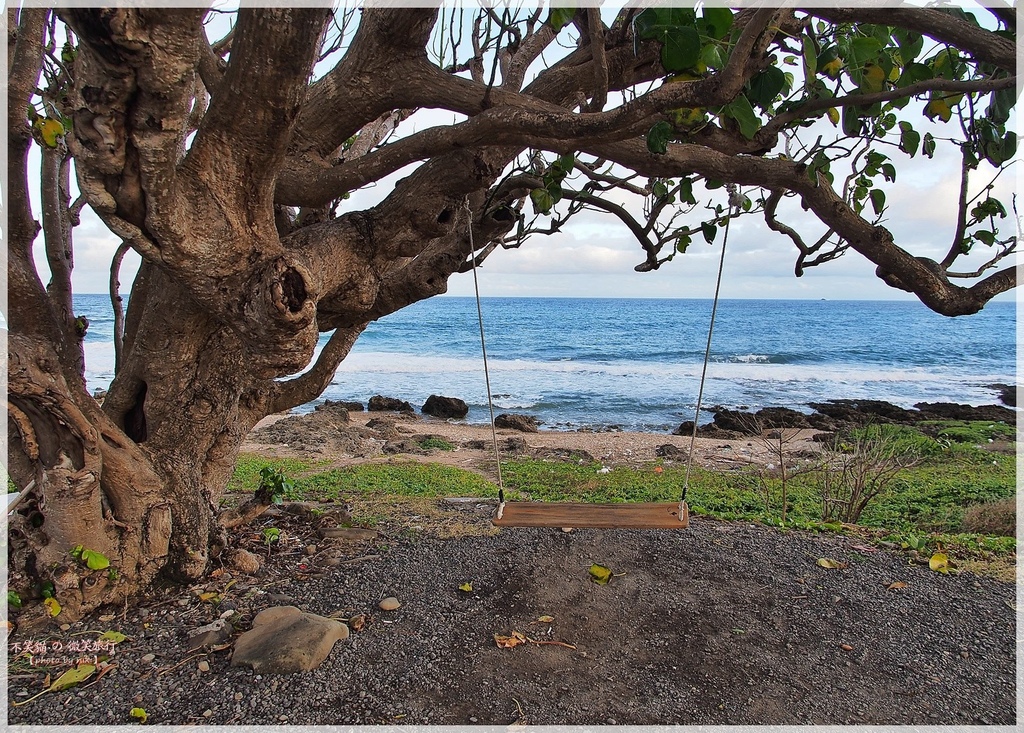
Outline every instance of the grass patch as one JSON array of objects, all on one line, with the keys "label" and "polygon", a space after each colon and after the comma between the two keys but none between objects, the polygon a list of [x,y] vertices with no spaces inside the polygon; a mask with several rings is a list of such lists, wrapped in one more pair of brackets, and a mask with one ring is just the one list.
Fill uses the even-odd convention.
[{"label": "grass patch", "polygon": [[438,436],[432,436],[424,439],[419,442],[419,446],[425,450],[436,449],[444,451],[452,451],[456,448],[452,443]]},{"label": "grass patch", "polygon": [[[880,537],[923,537],[931,550],[940,546],[982,565],[995,557],[1003,562],[1015,552],[1016,456],[977,448],[974,440],[963,443],[932,437],[911,428],[885,426],[887,439],[912,448],[924,458],[919,464],[903,469],[866,508],[860,517],[861,531]],[[292,459],[271,459],[243,454],[229,486],[235,490],[256,490],[263,467],[282,470],[295,483],[286,498],[300,500],[371,502],[389,499],[432,499],[455,496],[496,497],[497,485],[475,473],[446,465],[425,463],[371,463],[320,471],[324,464]],[[502,462],[505,487],[509,500],[557,501],[601,503],[677,501],[685,480],[685,466],[655,462],[642,466],[619,466],[607,471],[597,462],[516,459]],[[787,521],[781,522],[781,483],[777,475],[761,470],[719,472],[693,467],[687,497],[693,513],[723,520],[736,520],[820,531],[842,530],[839,522],[823,520],[821,476],[811,472],[790,477],[787,488]],[[1004,436],[1002,423],[980,422],[967,427]],[[361,513],[372,517],[376,509],[368,504]],[[444,448],[432,440],[425,439],[424,447]]]},{"label": "grass patch", "polygon": [[239,455],[233,475],[228,484],[227,490],[237,492],[255,492],[261,481],[261,472],[265,467],[274,470],[279,470],[287,476],[291,477],[308,472],[318,465],[326,462],[312,463],[308,461],[290,458],[269,458],[253,454],[243,453]]},{"label": "grass patch", "polygon": [[325,471],[297,478],[289,499],[328,501],[355,496],[380,495],[411,497],[436,497],[459,496],[497,497],[497,487],[479,475],[462,469],[443,465],[410,462],[381,464],[373,463]]},{"label": "grass patch", "polygon": [[937,438],[958,443],[981,444],[996,440],[1015,440],[1016,430],[1015,426],[1000,422],[977,421],[937,420],[935,421],[920,421],[917,426],[924,432]]}]

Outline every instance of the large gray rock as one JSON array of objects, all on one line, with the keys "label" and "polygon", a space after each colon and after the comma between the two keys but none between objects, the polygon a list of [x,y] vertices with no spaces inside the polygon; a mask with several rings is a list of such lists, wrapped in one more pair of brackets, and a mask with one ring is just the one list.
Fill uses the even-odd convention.
[{"label": "large gray rock", "polygon": [[304,612],[293,606],[278,606],[263,610],[254,619],[252,629],[244,633],[237,639],[231,661],[232,666],[249,665],[258,673],[289,673],[312,670],[318,667],[328,656],[336,642],[346,639],[349,634],[348,627],[339,621]]}]

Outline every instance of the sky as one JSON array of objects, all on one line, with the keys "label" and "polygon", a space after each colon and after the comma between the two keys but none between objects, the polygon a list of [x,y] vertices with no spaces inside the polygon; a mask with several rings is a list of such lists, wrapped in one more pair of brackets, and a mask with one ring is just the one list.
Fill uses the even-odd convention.
[{"label": "sky", "polygon": [[[712,297],[720,256],[721,234],[710,247],[698,235],[687,252],[653,272],[637,273],[633,269],[645,256],[624,225],[609,214],[585,211],[557,235],[533,238],[517,250],[498,251],[491,255],[478,271],[481,296],[580,297]],[[760,216],[752,215],[734,220],[730,226],[722,285],[723,298],[913,299],[912,295],[891,289],[874,276],[874,265],[852,251],[836,261],[806,271],[800,279],[793,274],[796,251],[787,238],[769,230]],[[943,258],[954,231],[959,168],[957,155],[941,144],[934,161],[919,155],[913,160],[895,150],[891,154],[898,171],[896,184],[884,184],[889,205],[883,224],[894,233],[896,242],[916,255]],[[86,208],[81,226],[74,231],[75,249],[74,289],[80,293],[106,293],[111,257],[119,242]],[[375,203],[396,179],[408,174],[408,169],[393,175],[369,189],[353,193],[346,210],[356,210]],[[451,113],[419,113],[406,124],[409,131],[452,121]],[[463,274],[450,278],[448,295],[473,295],[473,275]],[[997,181],[998,190],[1007,195],[1021,186],[1018,164]],[[127,292],[139,261],[133,252],[126,257],[121,272],[122,292]],[[793,206],[790,221],[804,221],[800,231],[821,231],[820,225]],[[45,282],[45,258],[38,240],[37,259]],[[924,117],[917,118],[914,126],[921,131]],[[941,125],[936,125],[935,136],[941,135]],[[1012,300],[1013,293],[999,297]]]}]

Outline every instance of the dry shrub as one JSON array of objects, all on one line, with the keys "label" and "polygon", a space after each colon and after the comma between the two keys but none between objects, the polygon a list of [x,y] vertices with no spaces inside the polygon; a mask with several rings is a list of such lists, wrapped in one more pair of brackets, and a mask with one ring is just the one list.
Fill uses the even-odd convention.
[{"label": "dry shrub", "polygon": [[962,528],[964,532],[995,536],[1007,536],[1011,537],[1016,535],[1016,498],[1006,498],[995,502],[973,505],[965,511],[962,524]]}]

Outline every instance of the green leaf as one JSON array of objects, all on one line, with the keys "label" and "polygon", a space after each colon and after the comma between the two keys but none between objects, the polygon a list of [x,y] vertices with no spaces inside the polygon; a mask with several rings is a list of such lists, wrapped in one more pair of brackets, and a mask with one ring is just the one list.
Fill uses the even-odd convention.
[{"label": "green leaf", "polygon": [[934,138],[931,133],[925,133],[923,141],[922,152],[927,157],[931,159],[936,149],[936,143]]},{"label": "green leaf", "polygon": [[702,47],[700,57],[700,61],[706,66],[712,69],[718,70],[724,67],[726,62],[722,55],[721,51],[717,45],[713,44],[709,44]]},{"label": "green leaf", "polygon": [[882,45],[878,39],[871,37],[855,37],[850,43],[851,56],[850,60],[853,65],[862,66],[868,62],[873,62],[877,61]]},{"label": "green leaf", "polygon": [[573,20],[577,9],[573,7],[551,7],[547,23],[556,33]]},{"label": "green leaf", "polygon": [[667,195],[669,190],[667,186],[664,182],[659,180],[655,182],[652,188],[652,192],[657,199],[663,198]]},{"label": "green leaf", "polygon": [[872,206],[876,216],[880,216],[885,208],[885,193],[879,189],[875,188],[871,190],[869,195]]},{"label": "green leaf", "polygon": [[760,127],[760,122],[749,101],[744,94],[740,94],[728,105],[723,110],[738,123],[741,134],[748,139],[752,139]]},{"label": "green leaf", "polygon": [[680,180],[678,192],[680,201],[687,203],[691,205],[696,205],[697,202],[692,192],[692,180],[688,178],[684,178]]},{"label": "green leaf", "polygon": [[809,79],[813,78],[818,72],[818,53],[814,48],[814,39],[809,36],[803,36],[804,50],[804,75]]},{"label": "green leaf", "polygon": [[663,40],[661,58],[663,67],[670,73],[679,72],[695,67],[700,59],[701,41],[697,29],[689,25],[672,29]]},{"label": "green leaf", "polygon": [[675,248],[680,253],[685,253],[692,241],[691,237],[687,234],[682,234],[677,238]]},{"label": "green leaf", "polygon": [[42,598],[53,598],[55,595],[55,587],[52,581],[46,580],[41,583],[40,591]]},{"label": "green leaf", "polygon": [[918,63],[909,63],[904,68],[902,73],[896,83],[897,87],[904,87],[917,82],[931,79],[933,76],[932,70],[929,66]]},{"label": "green leaf", "polygon": [[87,549],[82,551],[81,556],[81,560],[86,563],[87,567],[92,570],[101,570],[109,567],[110,563],[108,559],[101,553]]},{"label": "green leaf", "polygon": [[895,28],[893,31],[893,36],[896,40],[899,48],[900,57],[904,65],[909,64],[914,61],[921,52],[923,48],[924,37],[918,32],[901,28]]},{"label": "green leaf", "polygon": [[668,142],[673,138],[674,130],[671,124],[666,121],[660,121],[654,125],[648,133],[646,140],[647,147],[650,152],[654,154],[666,154]]},{"label": "green leaf", "polygon": [[663,40],[669,31],[682,26],[694,26],[696,21],[696,13],[692,8],[673,7],[666,7],[662,8],[649,8],[635,17],[634,24],[634,33],[641,38]]},{"label": "green leaf", "polygon": [[1009,89],[999,90],[991,94],[989,107],[986,113],[986,117],[999,125],[1003,125],[1009,120],[1010,112],[1016,104],[1016,88],[1007,88]]},{"label": "green leaf", "polygon": [[842,110],[842,127],[844,134],[850,137],[857,137],[862,134],[864,127],[861,119],[860,108],[854,105],[845,105]]},{"label": "green leaf", "polygon": [[612,574],[609,568],[593,563],[589,570],[589,573],[593,581],[598,584],[603,585],[608,584]]},{"label": "green leaf", "polygon": [[763,109],[767,109],[786,86],[786,75],[779,67],[771,66],[756,75],[750,80],[747,95],[751,103],[757,105]]},{"label": "green leaf", "polygon": [[916,156],[921,140],[921,135],[913,129],[912,125],[908,122],[903,121],[899,123],[901,134],[899,146],[900,150],[912,157]]},{"label": "green leaf", "polygon": [[43,604],[46,608],[48,613],[51,617],[55,617],[59,615],[62,609],[61,604],[53,597],[48,597],[43,599]]},{"label": "green leaf", "polygon": [[994,232],[986,230],[980,230],[974,233],[974,238],[986,245],[991,246],[995,243],[995,236]]},{"label": "green leaf", "polygon": [[109,630],[98,636],[98,641],[111,641],[115,643],[120,643],[126,640],[128,637],[119,631]]},{"label": "green leaf", "polygon": [[473,586],[471,582],[467,582],[458,586],[459,590],[465,592],[473,592]]},{"label": "green leaf", "polygon": [[539,214],[548,215],[554,205],[554,201],[552,196],[545,188],[540,188],[531,190],[530,197],[534,207],[535,213]]},{"label": "green leaf", "polygon": [[733,23],[733,14],[730,9],[723,7],[705,7],[703,10],[703,16],[708,36],[714,39],[723,39],[729,32]]},{"label": "green leaf", "polygon": [[148,716],[147,712],[142,708],[138,707],[133,707],[130,711],[130,716],[139,720],[139,722],[144,724],[147,720]]},{"label": "green leaf", "polygon": [[9,590],[7,593],[7,603],[10,608],[22,608],[22,601],[19,594],[15,591]]},{"label": "green leaf", "polygon": [[717,233],[717,228],[714,222],[702,222],[701,227],[702,233],[708,244],[712,244]]}]

